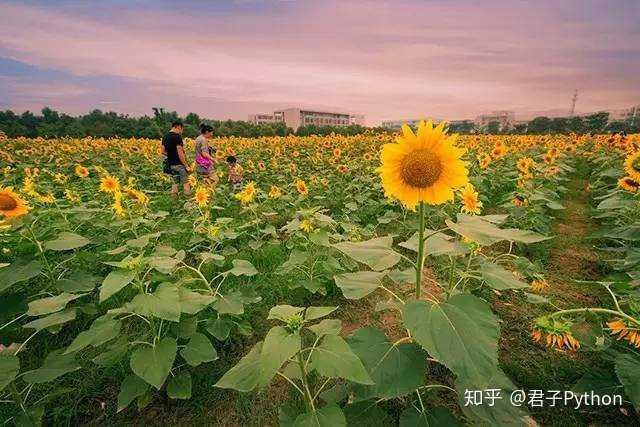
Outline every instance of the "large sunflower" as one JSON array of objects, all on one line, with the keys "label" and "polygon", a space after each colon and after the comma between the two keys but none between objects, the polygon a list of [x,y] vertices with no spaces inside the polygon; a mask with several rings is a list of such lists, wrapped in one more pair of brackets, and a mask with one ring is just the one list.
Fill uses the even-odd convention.
[{"label": "large sunflower", "polygon": [[468,182],[466,162],[460,159],[465,149],[457,148],[454,144],[458,135],[447,135],[444,130],[444,122],[434,128],[432,123],[421,121],[416,135],[407,124],[402,127],[403,135],[397,138],[397,143],[383,144],[381,154],[381,166],[378,170],[386,194],[397,199],[410,209],[414,209],[419,202],[425,202],[429,204],[441,204],[454,199],[454,189],[465,186]]},{"label": "large sunflower", "polygon": [[16,218],[25,215],[30,209],[26,202],[22,199],[10,188],[4,188],[0,187],[0,217],[9,218]]}]

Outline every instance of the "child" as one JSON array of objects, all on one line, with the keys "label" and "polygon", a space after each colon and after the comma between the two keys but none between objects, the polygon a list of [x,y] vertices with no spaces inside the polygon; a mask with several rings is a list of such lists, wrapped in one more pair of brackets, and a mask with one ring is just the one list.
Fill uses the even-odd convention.
[{"label": "child", "polygon": [[237,159],[233,156],[228,156],[227,161],[229,169],[228,174],[228,180],[233,190],[236,191],[242,187],[243,173],[243,168],[237,163]]}]

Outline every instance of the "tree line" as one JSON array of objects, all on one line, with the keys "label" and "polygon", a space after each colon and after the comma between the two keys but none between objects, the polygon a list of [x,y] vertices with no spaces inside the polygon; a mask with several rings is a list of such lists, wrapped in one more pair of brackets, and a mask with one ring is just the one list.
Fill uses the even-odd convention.
[{"label": "tree line", "polygon": [[173,121],[180,120],[184,123],[184,135],[188,137],[197,137],[199,125],[205,123],[211,125],[216,136],[263,137],[270,136],[286,136],[291,134],[304,135],[327,135],[331,133],[354,135],[364,132],[365,127],[354,125],[345,127],[315,126],[311,125],[301,127],[296,131],[282,123],[257,124],[238,120],[208,120],[192,112],[183,117],[174,111],[167,111],[163,108],[153,108],[153,116],[134,117],[113,112],[106,112],[96,109],[85,115],[73,116],[45,107],[39,116],[29,111],[17,114],[10,110],[0,111],[0,129],[7,137],[74,137],[79,138],[88,136],[95,137],[118,137],[161,138],[167,131]]},{"label": "tree line", "polygon": [[[340,127],[307,125],[294,130],[281,123],[256,124],[237,120],[207,120],[192,112],[181,118],[176,111],[167,111],[163,108],[153,108],[153,115],[137,117],[111,112],[104,112],[96,109],[85,115],[73,116],[45,107],[38,116],[28,111],[18,115],[10,110],[0,111],[0,131],[10,137],[24,136],[29,137],[118,137],[161,138],[169,128],[172,121],[181,120],[185,123],[185,137],[195,137],[198,133],[198,127],[202,122],[213,126],[215,136],[265,137],[270,136],[285,136],[293,134],[301,136],[338,134],[343,135],[354,135],[366,132],[396,132],[382,127],[371,128],[355,125]],[[507,128],[502,128],[499,122],[493,122],[483,127],[477,127],[472,120],[451,122],[448,127],[451,132],[462,134],[533,134],[604,133],[617,132],[636,133],[640,132],[640,114],[621,120],[610,121],[607,111],[584,116],[551,118],[547,117],[537,117],[527,123],[518,123]]]}]

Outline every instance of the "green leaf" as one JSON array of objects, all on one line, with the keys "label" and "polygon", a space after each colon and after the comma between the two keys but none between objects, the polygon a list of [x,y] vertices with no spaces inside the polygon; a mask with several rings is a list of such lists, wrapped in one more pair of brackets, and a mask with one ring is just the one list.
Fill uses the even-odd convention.
[{"label": "green leaf", "polygon": [[120,309],[112,310],[111,312],[118,312],[122,311],[126,312],[135,313],[144,316],[151,316],[175,322],[180,321],[181,308],[179,298],[179,292],[177,286],[171,283],[165,282],[159,285],[153,293],[149,294],[142,294],[136,295],[132,301],[126,304]]},{"label": "green leaf", "polygon": [[39,316],[56,312],[64,309],[69,302],[86,295],[87,294],[79,294],[75,295],[63,293],[56,296],[44,298],[30,302],[28,305],[29,309],[27,313],[30,316]]},{"label": "green leaf", "polygon": [[52,381],[63,375],[80,369],[81,367],[76,361],[74,355],[62,355],[59,351],[55,351],[48,354],[44,361],[43,365],[39,368],[31,371],[25,372],[22,377],[24,381],[30,384],[47,382]]},{"label": "green leaf", "polygon": [[339,335],[342,328],[342,324],[341,320],[335,319],[324,319],[319,323],[308,327],[308,329],[315,333],[317,337],[321,337],[325,335]]},{"label": "green leaf", "polygon": [[226,317],[221,317],[214,320],[213,319],[207,322],[206,329],[213,336],[220,341],[226,340],[229,336],[230,331],[234,324],[232,320]]},{"label": "green leaf", "polygon": [[14,355],[4,355],[0,353],[0,392],[15,379],[19,372],[20,366],[20,362],[18,357]]},{"label": "green leaf", "polygon": [[470,294],[459,294],[438,305],[427,301],[410,301],[405,304],[403,314],[405,325],[419,344],[431,355],[457,375],[470,381],[481,380],[497,369],[497,354],[499,331],[497,320],[486,302]]},{"label": "green leaf", "polygon": [[259,302],[262,297],[258,297],[243,295],[242,292],[236,290],[225,295],[221,295],[212,306],[219,314],[228,314],[239,315],[244,314],[244,304]]},{"label": "green leaf", "polygon": [[42,421],[44,414],[44,404],[39,404],[30,408],[27,408],[25,412],[20,412],[16,415],[14,419],[14,423],[16,427],[39,427],[42,425]]},{"label": "green leaf", "polygon": [[348,426],[386,427],[396,425],[395,420],[387,412],[377,405],[375,401],[369,400],[350,403],[343,407],[343,410]]},{"label": "green leaf", "polygon": [[395,252],[392,248],[393,238],[389,236],[375,238],[370,240],[359,242],[342,242],[332,245],[337,249],[357,261],[367,265],[375,271],[381,271],[392,267],[400,261],[401,257],[399,253]]},{"label": "green leaf", "polygon": [[227,272],[235,276],[253,276],[258,274],[258,270],[248,261],[239,259],[234,259],[232,262],[233,266],[234,267]]},{"label": "green leaf", "polygon": [[103,302],[118,292],[134,280],[135,276],[135,272],[127,270],[114,270],[105,278],[100,289],[99,302]]},{"label": "green leaf", "polygon": [[403,270],[395,269],[388,272],[387,275],[394,283],[399,284],[415,284],[416,278],[416,270],[413,268]]},{"label": "green leaf", "polygon": [[[524,423],[523,417],[527,415],[526,409],[511,404],[509,397],[514,391],[518,389],[500,369],[496,368],[492,373],[487,373],[485,378],[477,381],[468,381],[463,377],[458,376],[455,387],[458,391],[458,402],[460,407],[471,425],[508,426],[522,426]],[[486,400],[480,405],[465,405],[465,390],[489,390],[491,389],[497,389],[501,391],[502,399],[496,399],[493,406],[489,405]]]},{"label": "green leaf", "polygon": [[135,375],[128,375],[121,384],[120,391],[117,397],[117,412],[119,412],[127,407],[132,401],[146,393],[150,386],[142,379]]},{"label": "green leaf", "polygon": [[65,354],[76,352],[90,346],[96,347],[117,337],[120,332],[122,324],[120,320],[113,319],[110,315],[106,315],[98,318],[94,321],[89,329],[80,333],[69,346],[66,350]]},{"label": "green leaf", "polygon": [[375,384],[371,386],[358,386],[355,390],[359,399],[382,398],[388,399],[402,396],[412,392],[424,384],[426,369],[426,355],[416,344],[402,344],[394,346],[388,340],[384,333],[373,327],[358,329],[348,342],[355,354],[360,358]]},{"label": "green leaf", "polygon": [[461,426],[465,425],[458,421],[455,417],[449,410],[442,407],[437,407],[425,412],[420,412],[414,408],[408,408],[400,415],[399,427],[432,427],[445,426],[450,427]]},{"label": "green leaf", "polygon": [[497,242],[505,240],[526,243],[534,243],[546,240],[550,238],[527,230],[511,229],[501,229],[489,221],[484,220],[482,216],[458,214],[457,223],[447,220],[445,221],[447,226],[453,231],[460,235],[483,245],[487,246]]},{"label": "green leaf", "polygon": [[129,349],[129,345],[128,341],[125,336],[121,336],[118,340],[108,346],[106,350],[92,359],[93,363],[105,367],[109,367],[114,365],[122,360],[127,354]]},{"label": "green leaf", "polygon": [[58,280],[55,286],[61,291],[71,293],[84,292],[93,291],[100,278],[86,271],[76,271],[67,278]]},{"label": "green leaf", "polygon": [[241,392],[248,392],[254,389],[257,385],[260,379],[262,342],[257,342],[249,353],[245,356],[218,381],[214,386],[222,388],[234,389]]},{"label": "green leaf", "polygon": [[636,355],[626,353],[628,354],[620,354],[616,357],[615,366],[616,375],[624,387],[625,393],[629,398],[636,409],[640,409],[640,358]]},{"label": "green leaf", "polygon": [[518,289],[529,288],[528,284],[520,280],[511,272],[505,269],[501,266],[497,264],[489,262],[483,262],[480,266],[480,272],[485,283],[492,288],[497,290]]},{"label": "green leaf", "polygon": [[289,333],[284,327],[276,326],[271,329],[267,334],[265,338],[260,356],[260,374],[259,383],[260,387],[266,386],[276,374],[286,361],[295,356],[301,350],[301,336],[297,333]]},{"label": "green leaf", "polygon": [[299,314],[306,309],[303,307],[298,307],[287,305],[279,305],[271,308],[267,318],[268,320],[275,319],[286,321],[286,319]]},{"label": "green leaf", "polygon": [[350,299],[360,299],[370,294],[378,288],[381,284],[382,278],[385,276],[386,272],[360,271],[359,272],[345,273],[334,276],[335,281],[338,287],[340,287],[345,298]]},{"label": "green leaf", "polygon": [[176,356],[177,346],[176,340],[170,337],[166,337],[161,340],[153,347],[145,345],[139,346],[132,355],[130,361],[130,366],[133,372],[141,378],[159,390],[164,383],[170,371]]},{"label": "green leaf", "polygon": [[23,326],[23,328],[30,328],[34,329],[38,331],[63,324],[75,319],[76,317],[76,309],[72,308],[68,309],[51,314],[45,317],[39,318],[28,323]]},{"label": "green leaf", "polygon": [[0,293],[17,283],[29,280],[41,274],[42,270],[42,264],[38,261],[28,261],[22,260],[1,269],[0,270]]},{"label": "green leaf", "polygon": [[63,251],[77,249],[85,246],[91,243],[90,240],[82,236],[72,233],[64,232],[60,233],[56,239],[48,241],[44,243],[44,248],[48,250],[59,251]]},{"label": "green leaf", "polygon": [[614,372],[607,370],[589,370],[580,378],[572,388],[575,393],[592,393],[599,395],[607,395],[620,394],[620,388],[622,387]]},{"label": "green leaf", "polygon": [[176,399],[190,399],[192,395],[192,379],[191,375],[188,370],[184,370],[169,379],[167,386],[167,394],[169,398]]},{"label": "green leaf", "polygon": [[200,293],[192,291],[188,289],[183,287],[179,287],[179,298],[180,308],[183,313],[196,314],[214,302],[215,298],[210,295],[204,295]]},{"label": "green leaf", "polygon": [[367,372],[361,361],[342,338],[336,335],[325,335],[320,345],[313,349],[311,355],[311,365],[322,375],[326,377],[337,378],[343,378],[358,383],[368,385],[374,385],[373,381]]},{"label": "green leaf", "polygon": [[[440,232],[435,232],[426,228],[425,233],[426,238],[425,241],[425,255],[429,256],[450,255],[462,255],[468,253],[469,248],[452,237]],[[418,248],[419,234],[415,232],[410,239],[398,245],[417,253]]]},{"label": "green leaf", "polygon": [[346,427],[347,425],[345,416],[340,407],[334,404],[329,404],[315,411],[301,414],[295,419],[294,427]]},{"label": "green leaf", "polygon": [[203,363],[213,361],[218,358],[216,350],[206,336],[200,333],[194,333],[191,337],[188,343],[180,352],[181,355],[190,366],[197,366]]},{"label": "green leaf", "polygon": [[335,311],[339,307],[336,306],[332,307],[308,307],[305,313],[304,317],[306,321],[310,321],[324,317],[330,314]]}]

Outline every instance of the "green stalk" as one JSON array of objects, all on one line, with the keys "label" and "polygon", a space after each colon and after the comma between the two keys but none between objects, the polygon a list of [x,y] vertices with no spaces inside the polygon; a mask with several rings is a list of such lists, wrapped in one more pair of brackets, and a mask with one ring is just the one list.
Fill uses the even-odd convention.
[{"label": "green stalk", "polygon": [[309,409],[313,412],[315,411],[314,399],[310,390],[307,377],[307,373],[304,362],[302,358],[301,353],[298,353],[298,364],[299,364],[302,376],[302,381],[304,389],[306,393],[306,404]]},{"label": "green stalk", "polygon": [[420,299],[421,293],[421,289],[422,273],[424,262],[424,233],[425,225],[424,206],[424,202],[420,202],[419,207],[419,228],[418,251],[418,255],[416,263],[416,291],[415,293],[416,299]]}]

